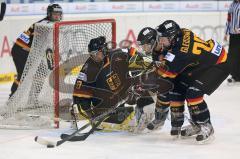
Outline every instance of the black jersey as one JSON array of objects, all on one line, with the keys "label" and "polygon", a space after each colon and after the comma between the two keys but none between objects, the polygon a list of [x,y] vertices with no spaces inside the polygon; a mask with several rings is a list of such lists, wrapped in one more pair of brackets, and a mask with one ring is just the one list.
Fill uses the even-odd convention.
[{"label": "black jersey", "polygon": [[30,51],[30,50],[32,43],[34,35],[34,28],[36,23],[47,23],[51,22],[47,19],[49,18],[44,18],[33,24],[28,28],[29,29],[20,34],[15,43],[19,46],[25,50]]},{"label": "black jersey", "polygon": [[135,55],[136,51],[136,49],[132,48],[128,49],[117,49],[113,51],[110,52],[108,56],[106,56],[102,62],[96,62],[91,58],[88,59],[83,66],[81,70],[75,83],[74,88],[73,97],[79,97],[91,99],[96,96],[91,90],[87,89],[84,89],[87,87],[82,87],[82,85],[98,88],[111,91],[115,93],[117,93],[117,91],[121,90],[124,84],[126,78],[126,74],[128,70],[128,61],[131,57]]},{"label": "black jersey", "polygon": [[174,78],[179,74],[188,68],[204,68],[213,65],[225,62],[227,58],[227,54],[222,46],[217,42],[211,39],[212,40],[205,41],[196,36],[193,32],[187,29],[182,29],[182,33],[177,39],[175,45],[170,49],[164,57],[164,58],[163,62],[165,67],[160,67],[156,70],[161,76],[170,78]]}]

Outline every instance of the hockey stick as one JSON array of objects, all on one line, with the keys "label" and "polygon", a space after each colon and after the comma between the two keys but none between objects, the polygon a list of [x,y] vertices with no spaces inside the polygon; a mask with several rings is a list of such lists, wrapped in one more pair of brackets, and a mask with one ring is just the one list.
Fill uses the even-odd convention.
[{"label": "hockey stick", "polygon": [[[95,124],[93,126],[88,132],[79,134],[78,136],[75,136],[68,140],[71,141],[82,141],[86,140],[86,137],[87,139],[89,135],[93,133],[96,129],[106,118],[102,118],[104,119],[100,120]],[[68,137],[71,135],[66,134],[62,134],[61,137],[63,139]]]},{"label": "hockey stick", "polygon": [[4,17],[6,9],[6,3],[4,2],[2,2],[1,5],[0,20],[1,21],[2,21]]},{"label": "hockey stick", "polygon": [[[67,141],[68,141],[73,138],[76,134],[85,129],[92,124],[90,123],[85,124],[83,127],[82,127],[74,132],[68,136],[67,137],[55,142],[47,140],[38,136],[36,136],[34,140],[38,143],[46,146],[49,148],[52,148],[60,145]],[[98,123],[86,134],[89,134],[86,138],[93,132],[98,125],[100,125],[100,124],[109,114],[114,112],[118,105],[117,103],[113,108],[108,111],[98,116],[93,119],[92,118],[92,122],[98,121]],[[91,133],[88,133],[90,132],[91,130]]]}]

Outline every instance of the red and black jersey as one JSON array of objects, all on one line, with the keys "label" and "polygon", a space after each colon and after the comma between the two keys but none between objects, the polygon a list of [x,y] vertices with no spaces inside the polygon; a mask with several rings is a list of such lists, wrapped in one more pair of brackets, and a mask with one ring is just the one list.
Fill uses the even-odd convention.
[{"label": "red and black jersey", "polygon": [[50,21],[46,18],[44,18],[33,24],[28,28],[29,29],[20,34],[15,43],[19,46],[25,50],[30,51],[30,50],[32,43],[34,35],[34,28],[36,23],[49,23]]},{"label": "red and black jersey", "polygon": [[182,72],[188,68],[195,68],[193,67],[201,68],[210,67],[208,66],[214,65],[225,62],[227,59],[227,53],[226,53],[224,48],[217,42],[216,41],[211,39],[207,41],[202,40],[191,31],[187,29],[182,29],[182,34],[178,37],[174,46],[169,50],[168,51],[164,57],[163,62],[165,67],[159,67],[157,70],[158,74],[159,74],[164,77],[173,78],[177,76]]}]

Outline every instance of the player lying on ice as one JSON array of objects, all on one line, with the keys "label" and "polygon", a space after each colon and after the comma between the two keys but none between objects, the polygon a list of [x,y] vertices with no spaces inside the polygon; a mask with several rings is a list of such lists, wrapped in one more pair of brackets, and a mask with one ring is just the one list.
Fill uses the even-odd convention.
[{"label": "player lying on ice", "polygon": [[[138,40],[142,43],[142,47],[144,51],[149,52],[149,50],[153,53],[159,54],[160,59],[162,65],[156,68],[156,70],[160,76],[169,80],[174,84],[174,89],[165,95],[167,98],[171,108],[171,122],[172,126],[171,135],[180,135],[183,137],[196,136],[196,140],[200,143],[207,141],[215,133],[210,118],[210,113],[207,105],[204,99],[204,94],[211,95],[227,77],[229,74],[229,62],[227,58],[227,54],[222,46],[217,42],[211,39],[212,40],[205,41],[201,39],[188,29],[180,28],[178,24],[171,20],[167,20],[158,26],[156,30],[151,28],[145,28],[139,33],[139,37],[142,35]],[[152,123],[148,125],[148,129],[155,129],[155,128],[163,125],[165,118],[159,118],[159,116],[166,116],[165,111],[159,111]],[[186,100],[191,120],[191,124],[185,127],[182,127],[184,120],[184,103]],[[154,37],[152,43],[143,43],[150,36]]]},{"label": "player lying on ice", "polygon": [[[151,62],[144,62],[145,56],[136,51],[134,48],[118,49],[109,49],[104,35],[90,40],[88,47],[89,57],[83,66],[75,82],[73,96],[73,108],[71,112],[74,118],[78,118],[82,116],[89,120],[105,112],[116,104],[119,104],[115,112],[110,114],[98,128],[100,129],[112,131],[122,131],[141,132],[152,119],[154,115],[145,112],[144,107],[153,104],[154,102],[148,91],[160,94],[166,93],[173,87],[171,83],[159,77],[154,72],[144,70],[152,70]],[[117,101],[111,98],[105,91],[109,91],[120,98]],[[131,80],[133,76],[139,76],[135,82]],[[131,106],[125,106],[126,102]],[[132,73],[129,74],[130,68]],[[133,104],[137,104],[134,108]]]}]

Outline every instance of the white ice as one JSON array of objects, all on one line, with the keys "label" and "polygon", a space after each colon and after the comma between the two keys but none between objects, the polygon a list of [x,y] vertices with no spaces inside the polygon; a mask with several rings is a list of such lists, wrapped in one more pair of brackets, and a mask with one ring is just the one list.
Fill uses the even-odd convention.
[{"label": "white ice", "polygon": [[54,141],[59,140],[58,136],[63,129],[57,130],[0,130],[0,159],[65,159],[69,158],[90,159],[238,159],[240,155],[240,86],[228,86],[224,83],[212,96],[205,96],[210,109],[212,122],[215,129],[215,139],[211,144],[201,145],[197,145],[194,141],[194,139],[189,139],[185,140],[181,139],[175,140],[170,137],[169,133],[170,129],[170,124],[168,120],[167,122],[162,130],[140,135],[135,135],[121,132],[113,133],[98,133],[91,135],[86,141],[80,142],[67,142],[56,148],[47,148],[34,142],[34,138],[36,135],[45,136]]}]

